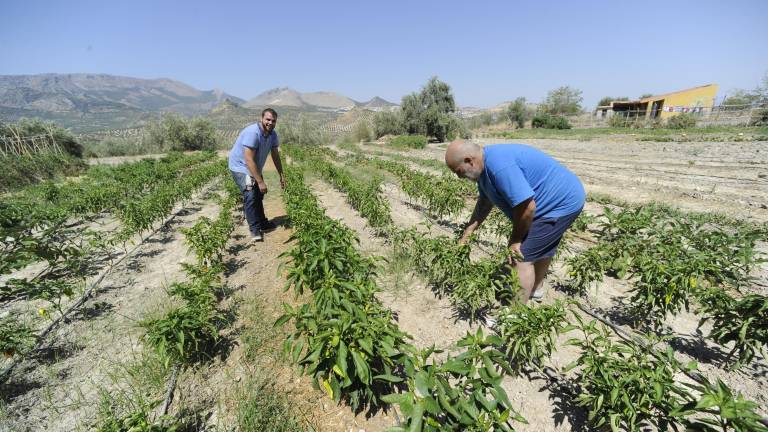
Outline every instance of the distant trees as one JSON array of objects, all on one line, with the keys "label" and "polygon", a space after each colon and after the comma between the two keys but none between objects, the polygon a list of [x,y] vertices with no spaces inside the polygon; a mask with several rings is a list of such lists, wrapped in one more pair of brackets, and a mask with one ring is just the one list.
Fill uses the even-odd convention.
[{"label": "distant trees", "polygon": [[196,150],[212,150],[217,147],[218,141],[215,128],[210,120],[200,117],[188,120],[175,113],[166,113],[162,119],[150,122],[146,129],[146,144],[165,150],[185,151]]},{"label": "distant trees", "polygon": [[376,113],[373,118],[373,133],[376,138],[387,135],[400,135],[406,132],[402,117],[402,113],[401,109],[396,111],[384,111]]},{"label": "distant trees", "polygon": [[432,77],[423,88],[419,96],[423,110],[421,114],[421,122],[425,125],[427,136],[433,136],[439,141],[444,141],[449,136],[452,129],[455,130],[456,125],[454,122],[452,114],[456,111],[456,105],[449,85],[441,81],[436,77]]},{"label": "distant trees", "polygon": [[768,72],[766,72],[761,81],[752,91],[749,91],[741,89],[736,89],[723,101],[723,105],[746,105],[756,103],[764,103],[768,102]]},{"label": "distant trees", "polygon": [[509,104],[504,113],[506,118],[513,124],[517,124],[517,128],[524,128],[527,120],[531,117],[531,113],[526,106],[526,99],[523,97],[519,97]]},{"label": "distant trees", "polygon": [[620,101],[627,101],[630,99],[627,97],[613,97],[608,96],[601,98],[597,104],[597,106],[606,106],[611,104],[611,102]]},{"label": "distant trees", "polygon": [[724,105],[749,105],[759,100],[759,95],[742,89],[736,89],[721,103]]},{"label": "distant trees", "polygon": [[441,142],[466,133],[463,124],[455,117],[456,105],[449,85],[435,77],[431,77],[418,93],[414,92],[403,97],[399,110],[391,113],[379,113],[374,118],[374,132],[377,138],[387,134],[397,135],[403,133],[430,136]]},{"label": "distant trees", "polygon": [[464,118],[464,123],[467,128],[472,129],[476,129],[482,127],[491,125],[499,122],[506,119],[506,117],[499,114],[499,115],[489,111],[484,111],[479,114],[465,119]]},{"label": "distant trees", "polygon": [[583,102],[582,91],[568,86],[562,86],[549,92],[542,105],[543,111],[549,114],[556,115],[561,115],[576,114],[582,111],[581,103]]},{"label": "distant trees", "polygon": [[426,135],[426,125],[421,121],[421,117],[423,110],[420,99],[419,94],[415,93],[412,93],[402,98],[400,107],[403,124],[406,133],[411,134],[415,134]]}]

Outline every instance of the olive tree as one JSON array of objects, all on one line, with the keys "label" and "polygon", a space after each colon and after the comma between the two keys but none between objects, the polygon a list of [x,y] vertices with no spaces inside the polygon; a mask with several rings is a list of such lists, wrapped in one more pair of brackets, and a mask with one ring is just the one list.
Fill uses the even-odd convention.
[{"label": "olive tree", "polygon": [[544,108],[547,113],[556,115],[571,114],[578,114],[582,109],[581,103],[583,102],[582,91],[568,86],[562,86],[549,92],[543,104]]},{"label": "olive tree", "polygon": [[455,129],[459,123],[452,117],[456,110],[455,102],[449,85],[441,81],[436,77],[431,77],[419,93],[412,93],[403,97],[401,105],[404,127],[408,134],[423,134],[435,137],[438,141],[443,141],[459,132]]},{"label": "olive tree", "polygon": [[509,105],[505,111],[505,115],[508,120],[513,124],[517,124],[518,128],[524,128],[526,122],[531,116],[530,112],[526,106],[526,99],[523,97],[519,97],[509,104]]}]

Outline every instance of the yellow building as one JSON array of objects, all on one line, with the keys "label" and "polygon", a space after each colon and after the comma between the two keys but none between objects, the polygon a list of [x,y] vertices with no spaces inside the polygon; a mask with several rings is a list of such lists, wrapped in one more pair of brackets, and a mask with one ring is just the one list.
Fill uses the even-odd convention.
[{"label": "yellow building", "polygon": [[614,101],[609,105],[597,107],[596,114],[602,117],[620,113],[626,117],[657,118],[667,118],[682,113],[701,113],[710,112],[713,107],[718,88],[718,84],[709,84],[675,92],[647,97],[632,101]]}]

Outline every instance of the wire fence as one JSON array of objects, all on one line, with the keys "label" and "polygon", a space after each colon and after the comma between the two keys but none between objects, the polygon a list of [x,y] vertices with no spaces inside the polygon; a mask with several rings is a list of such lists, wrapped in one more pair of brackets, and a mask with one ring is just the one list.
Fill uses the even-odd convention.
[{"label": "wire fence", "polygon": [[573,128],[624,127],[628,126],[639,127],[656,127],[663,126],[677,115],[685,114],[694,119],[696,127],[719,126],[761,126],[768,125],[768,102],[759,104],[741,105],[724,105],[709,107],[666,106],[659,109],[614,110],[606,109],[599,109],[590,114],[581,114],[566,117]]}]

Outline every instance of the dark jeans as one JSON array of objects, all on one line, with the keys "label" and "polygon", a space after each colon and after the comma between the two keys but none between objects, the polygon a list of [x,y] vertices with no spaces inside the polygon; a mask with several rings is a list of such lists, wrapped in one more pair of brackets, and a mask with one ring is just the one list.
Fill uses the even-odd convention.
[{"label": "dark jeans", "polygon": [[263,201],[264,195],[261,193],[257,185],[253,185],[250,190],[246,190],[246,174],[231,171],[232,176],[242,193],[243,197],[243,205],[245,216],[252,234],[260,233],[263,225],[268,221],[264,211]]}]

